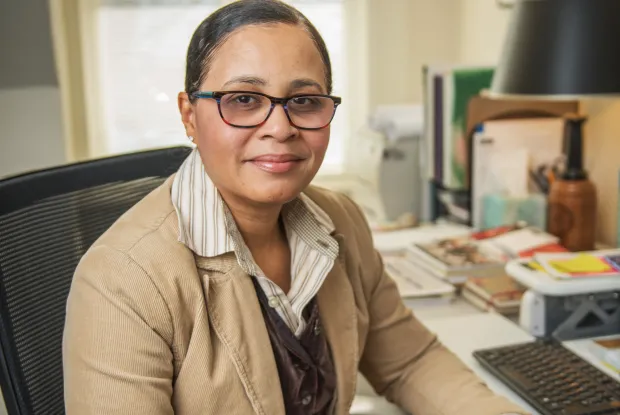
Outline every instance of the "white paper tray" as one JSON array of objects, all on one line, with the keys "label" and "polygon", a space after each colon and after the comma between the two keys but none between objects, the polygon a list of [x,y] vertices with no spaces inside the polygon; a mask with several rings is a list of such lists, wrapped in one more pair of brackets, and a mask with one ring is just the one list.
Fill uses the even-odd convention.
[{"label": "white paper tray", "polygon": [[525,286],[539,293],[552,296],[562,296],[613,291],[620,291],[620,278],[616,277],[583,277],[579,278],[558,280],[543,272],[533,271],[520,264],[531,261],[527,259],[509,261],[505,267],[506,273]]}]

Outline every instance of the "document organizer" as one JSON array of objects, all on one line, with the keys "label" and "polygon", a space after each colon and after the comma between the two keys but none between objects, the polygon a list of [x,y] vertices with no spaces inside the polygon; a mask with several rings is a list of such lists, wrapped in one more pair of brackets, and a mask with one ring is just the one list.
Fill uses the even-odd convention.
[{"label": "document organizer", "polygon": [[[571,113],[578,113],[579,109],[579,105],[578,101],[558,101],[527,99],[517,100],[490,98],[483,93],[470,99],[468,103],[467,112],[466,128],[468,155],[467,171],[466,180],[468,192],[467,199],[469,205],[465,207],[469,212],[473,212],[473,204],[477,203],[471,196],[471,187],[472,169],[473,165],[476,161],[473,155],[473,137],[477,127],[487,121],[513,119],[536,118],[561,117]],[[467,225],[472,225],[471,220]]]}]

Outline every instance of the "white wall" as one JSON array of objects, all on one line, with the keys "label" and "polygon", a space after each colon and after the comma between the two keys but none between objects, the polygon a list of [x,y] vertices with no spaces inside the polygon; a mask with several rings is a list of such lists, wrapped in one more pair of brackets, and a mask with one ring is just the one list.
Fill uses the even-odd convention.
[{"label": "white wall", "polygon": [[37,86],[8,89],[0,89],[0,177],[34,169],[60,164],[65,161],[63,134],[61,122],[60,101],[59,88],[54,86]]}]

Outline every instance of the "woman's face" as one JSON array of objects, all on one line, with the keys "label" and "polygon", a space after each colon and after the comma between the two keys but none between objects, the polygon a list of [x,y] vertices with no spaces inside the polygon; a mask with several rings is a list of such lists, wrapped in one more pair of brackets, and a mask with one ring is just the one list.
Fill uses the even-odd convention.
[{"label": "woman's face", "polygon": [[[291,125],[281,105],[277,105],[265,123],[253,128],[237,128],[226,124],[219,115],[217,103],[214,99],[199,99],[192,106],[181,93],[180,106],[188,135],[193,136],[198,147],[207,173],[226,200],[232,198],[246,203],[263,204],[282,204],[295,198],[311,181],[322,163],[328,144],[330,131],[329,126],[319,130],[300,130]],[[259,92],[276,97],[286,97],[299,94],[326,94],[325,69],[318,50],[311,38],[303,29],[292,25],[278,24],[246,27],[233,33],[215,53],[201,91],[244,91]]]}]

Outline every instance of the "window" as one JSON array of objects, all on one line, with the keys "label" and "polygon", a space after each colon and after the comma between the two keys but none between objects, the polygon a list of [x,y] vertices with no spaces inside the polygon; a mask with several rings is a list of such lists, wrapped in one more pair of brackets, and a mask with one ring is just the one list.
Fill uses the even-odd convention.
[{"label": "window", "polygon": [[[96,44],[102,115],[103,152],[110,153],[126,152],[187,142],[177,109],[177,95],[184,87],[185,55],[188,43],[194,30],[203,19],[227,0],[101,0],[101,5],[97,10],[97,26]],[[341,167],[344,161],[345,138],[347,134],[348,124],[345,83],[346,63],[346,49],[344,9],[344,0],[285,0],[295,6],[309,18],[321,33],[328,47],[333,66],[334,94],[345,97],[345,104],[340,107],[332,125],[331,142],[323,165],[329,168]]]}]

